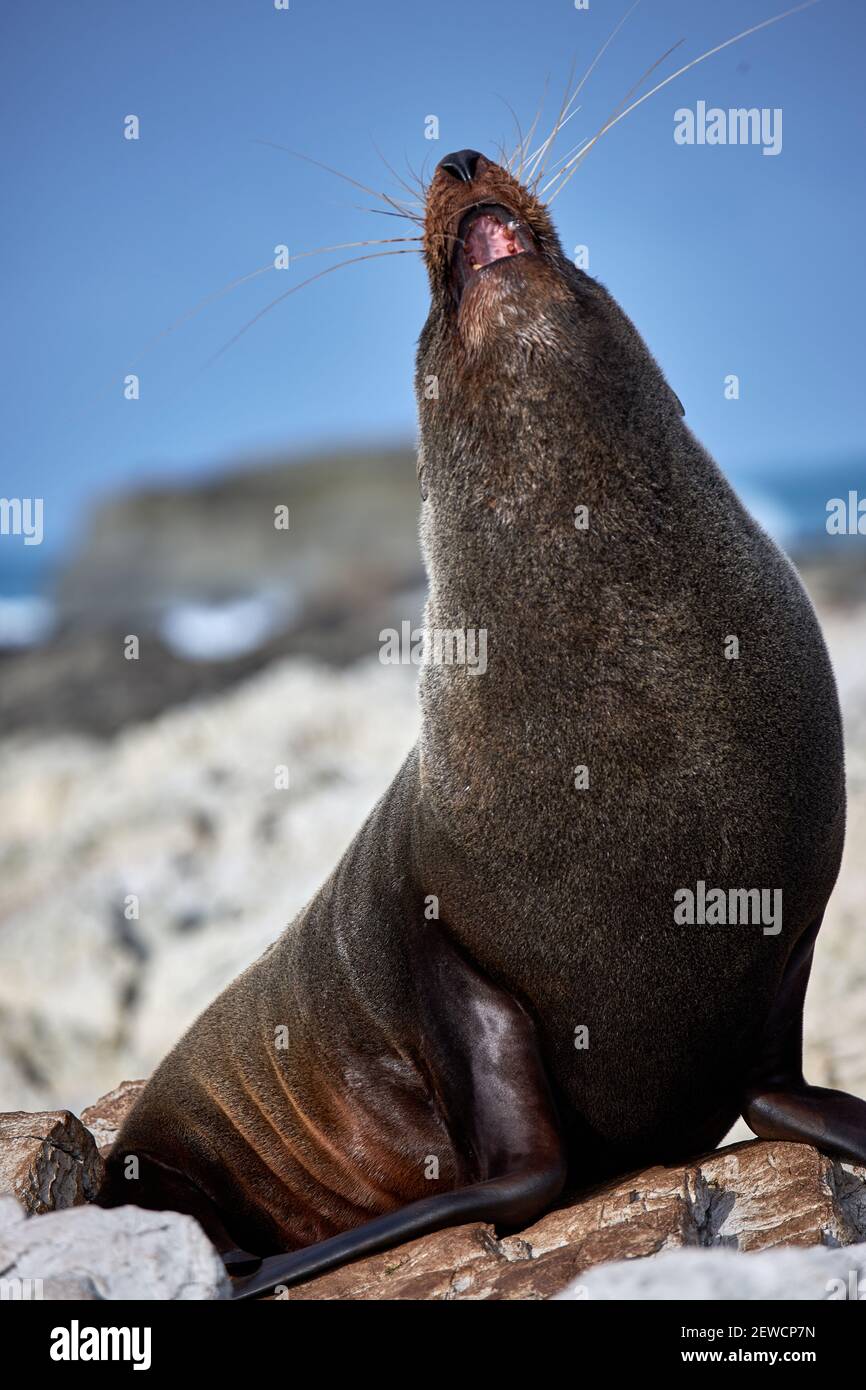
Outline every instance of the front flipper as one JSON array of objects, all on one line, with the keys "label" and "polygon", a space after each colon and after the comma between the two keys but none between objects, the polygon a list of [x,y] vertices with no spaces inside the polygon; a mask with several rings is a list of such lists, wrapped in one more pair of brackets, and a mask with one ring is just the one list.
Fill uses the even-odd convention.
[{"label": "front flipper", "polygon": [[265,1257],[256,1272],[234,1279],[234,1298],[249,1298],[319,1275],[337,1266],[447,1226],[472,1221],[487,1221],[515,1229],[527,1224],[558,1196],[565,1182],[566,1164],[551,1095],[530,1016],[508,992],[491,983],[451,944],[436,922],[423,924],[412,957],[417,986],[421,1063],[456,1150],[462,1155],[468,1181],[457,1189],[425,1198],[341,1234],[289,1254]]},{"label": "front flipper", "polygon": [[811,1143],[829,1155],[866,1164],[866,1101],[843,1092],[808,1085],[802,1069],[802,1018],[815,941],[821,922],[820,918],[800,939],[789,961],[765,1029],[760,1052],[744,1096],[743,1118],[758,1138]]}]

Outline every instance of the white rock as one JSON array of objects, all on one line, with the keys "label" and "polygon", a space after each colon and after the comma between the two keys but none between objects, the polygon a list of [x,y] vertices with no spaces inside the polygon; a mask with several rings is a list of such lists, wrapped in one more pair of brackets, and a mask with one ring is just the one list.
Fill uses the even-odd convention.
[{"label": "white rock", "polygon": [[[3,776],[0,800],[0,1109],[80,1108],[125,1075],[146,1076],[210,1000],[273,941],[323,882],[408,753],[418,729],[415,670],[368,661],[336,673],[304,660],[284,660],[210,701],[176,708],[103,744],[70,737],[7,740],[2,746]],[[275,789],[275,770],[289,768],[289,790]]]},{"label": "white rock", "polygon": [[785,1247],[748,1255],[730,1250],[683,1249],[644,1258],[616,1262],[596,1267],[568,1286],[557,1298],[569,1301],[670,1300],[684,1301],[745,1300],[799,1301],[810,1300],[839,1301],[855,1298],[866,1301],[866,1243],[839,1248],[815,1247]]},{"label": "white rock", "polygon": [[220,1258],[194,1219],[171,1212],[152,1212],[129,1206],[108,1210],[92,1206],[82,1206],[29,1218],[12,1197],[0,1200],[0,1264],[6,1297],[18,1286],[34,1290],[29,1295],[50,1300],[190,1300],[227,1298],[231,1289]]}]

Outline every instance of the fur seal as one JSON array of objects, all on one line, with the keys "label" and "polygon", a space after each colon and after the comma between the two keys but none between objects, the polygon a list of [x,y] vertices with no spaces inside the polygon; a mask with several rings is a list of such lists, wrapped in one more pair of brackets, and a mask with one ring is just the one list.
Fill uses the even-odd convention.
[{"label": "fur seal", "polygon": [[[740,1113],[759,1136],[816,1142],[831,1153],[866,1162],[866,1102],[806,1084],[801,1067],[802,1008],[815,939],[841,860],[845,811],[842,734],[833,674],[815,615],[792,567],[752,519],[683,420],[680,405],[639,335],[607,291],[565,257],[545,205],[504,168],[467,149],[442,160],[427,192],[424,245],[432,302],[417,354],[423,546],[430,578],[427,631],[487,630],[487,672],[434,661],[421,669],[421,739],[323,888],[273,945],[209,1007],[159,1067],[121,1130],[101,1201],[192,1212],[220,1246],[244,1298],[451,1223],[482,1218],[513,1228],[538,1216],[563,1190],[648,1163],[683,1159],[717,1144]],[[761,890],[781,893],[782,919],[722,921],[718,894],[751,904]],[[678,918],[676,903],[709,884],[717,911],[699,923]]]}]

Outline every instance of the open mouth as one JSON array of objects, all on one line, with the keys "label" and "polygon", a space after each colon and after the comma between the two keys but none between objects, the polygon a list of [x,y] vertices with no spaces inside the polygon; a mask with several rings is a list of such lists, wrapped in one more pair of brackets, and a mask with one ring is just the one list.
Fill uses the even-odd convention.
[{"label": "open mouth", "polygon": [[459,225],[457,238],[451,260],[453,289],[458,302],[469,282],[490,266],[514,256],[534,252],[535,240],[529,228],[518,220],[510,209],[498,204],[478,204],[466,212]]}]

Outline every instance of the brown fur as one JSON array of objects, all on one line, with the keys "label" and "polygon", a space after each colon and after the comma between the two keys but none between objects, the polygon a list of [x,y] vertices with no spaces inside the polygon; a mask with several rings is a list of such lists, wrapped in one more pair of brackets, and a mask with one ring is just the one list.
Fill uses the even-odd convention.
[{"label": "brown fur", "polygon": [[[424,236],[432,305],[418,348],[417,385],[426,494],[421,532],[430,579],[429,626],[488,630],[488,673],[431,665],[422,672],[423,733],[417,747],[319,895],[266,953],[211,1006],[157,1071],[120,1136],[104,1200],[194,1209],[214,1235],[262,1251],[301,1246],[473,1177],[473,1157],[438,1088],[425,1012],[424,899],[437,895],[443,929],[467,958],[524,1005],[536,1022],[577,1182],[717,1143],[739,1111],[746,1075],[792,948],[821,914],[837,873],[845,823],[841,731],[833,677],[813,611],[790,565],[750,517],[681,418],[676,399],[634,328],[605,290],[565,259],[546,210],[502,168],[480,159],[471,188],[439,170],[430,187]],[[532,230],[538,252],[493,264],[474,277],[456,303],[448,263],[461,215],[474,202],[504,203]],[[783,888],[784,924],[778,937],[754,927],[674,926],[674,892],[701,879],[711,886]],[[143,1159],[139,1184],[123,1182],[123,1158],[133,1152]],[[575,765],[590,767],[590,790],[573,789]],[[428,1154],[440,1158],[438,1185],[423,1176]],[[739,636],[740,660],[724,659],[727,635]],[[574,508],[589,506],[589,530],[575,529]],[[289,1050],[273,1048],[276,1026],[288,1026]],[[578,1025],[589,1027],[589,1050],[573,1047]]]}]

